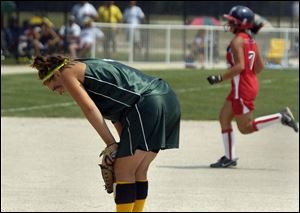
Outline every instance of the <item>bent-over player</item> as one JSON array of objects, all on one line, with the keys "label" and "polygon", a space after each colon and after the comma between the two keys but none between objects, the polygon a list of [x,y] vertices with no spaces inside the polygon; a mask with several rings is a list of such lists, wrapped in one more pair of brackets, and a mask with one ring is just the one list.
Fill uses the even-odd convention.
[{"label": "bent-over player", "polygon": [[[180,106],[177,97],[168,84],[160,78],[151,77],[131,67],[113,60],[83,59],[72,60],[63,56],[36,56],[32,66],[38,69],[38,74],[44,85],[51,90],[60,94],[68,92],[80,107],[85,116],[108,147],[103,152],[103,163],[101,167],[104,180],[115,180],[114,184],[106,185],[106,189],[110,194],[113,190],[117,211],[134,212],[143,211],[144,205],[148,192],[148,183],[147,174],[149,166],[161,149],[179,148]],[[111,120],[120,136],[120,142],[116,142],[104,119]],[[114,171],[114,176],[108,172]]]}]

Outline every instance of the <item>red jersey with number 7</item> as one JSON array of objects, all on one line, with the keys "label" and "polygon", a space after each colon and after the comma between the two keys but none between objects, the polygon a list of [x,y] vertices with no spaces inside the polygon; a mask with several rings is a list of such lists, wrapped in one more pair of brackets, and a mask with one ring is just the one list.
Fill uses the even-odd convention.
[{"label": "red jersey with number 7", "polygon": [[[241,32],[235,35],[241,37],[242,37],[244,41],[243,43],[244,55],[244,59],[245,67],[243,71],[234,77],[231,81],[231,91],[227,99],[232,101],[238,99],[245,102],[250,102],[254,101],[257,95],[259,87],[255,72],[253,66],[256,59],[257,53],[257,49],[256,42],[251,36],[243,32]],[[230,46],[227,49],[227,53],[226,57],[229,64],[232,66],[235,64],[233,55]]]}]

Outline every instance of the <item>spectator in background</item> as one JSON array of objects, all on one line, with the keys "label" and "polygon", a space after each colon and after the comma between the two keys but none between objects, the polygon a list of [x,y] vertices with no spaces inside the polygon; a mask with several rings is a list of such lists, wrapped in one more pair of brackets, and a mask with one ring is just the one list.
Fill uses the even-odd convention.
[{"label": "spectator in background", "polygon": [[41,27],[43,20],[43,18],[37,14],[33,15],[30,19],[30,25],[34,27]]},{"label": "spectator in background", "polygon": [[292,5],[292,9],[293,21],[293,27],[299,27],[299,1],[294,1]]},{"label": "spectator in background", "polygon": [[20,27],[18,23],[18,20],[16,16],[12,15],[8,20],[8,25],[5,29],[4,27],[4,43],[6,54],[11,55],[12,55],[16,58],[18,57],[18,53],[17,49],[19,40],[19,36],[21,28]]},{"label": "spectator in background", "polygon": [[75,21],[78,25],[79,23],[78,16],[78,12],[82,5],[81,3],[78,3],[74,5],[71,9],[71,16],[72,14],[75,18]]},{"label": "spectator in background", "polygon": [[40,36],[41,26],[42,22],[42,18],[41,18],[37,16],[33,16],[28,20],[24,20],[19,40],[18,51],[20,56],[23,57],[27,57],[29,60],[35,53],[35,49],[33,44],[35,40],[37,40]]},{"label": "spectator in background", "polygon": [[[114,6],[114,1],[104,1],[104,5],[100,6],[98,9],[99,16],[99,20],[100,22],[111,23],[113,24],[122,22],[123,18],[123,16],[119,8],[115,5]],[[117,28],[114,26],[110,27],[108,27],[104,29],[103,29],[105,37],[104,44],[104,51],[105,57],[111,58],[116,52],[116,40]]]},{"label": "spectator in background", "polygon": [[80,1],[80,3],[74,5],[71,11],[72,15],[75,16],[76,22],[79,26],[83,27],[83,20],[87,17],[92,18],[90,19],[95,20],[98,18],[98,14],[96,8],[91,4],[87,1]]},{"label": "spectator in background", "polygon": [[205,31],[203,30],[199,30],[196,35],[193,42],[192,47],[192,51],[195,59],[199,59],[198,60],[200,64],[201,68],[204,68],[204,43],[206,42],[205,39]]},{"label": "spectator in background", "polygon": [[35,51],[35,55],[48,54],[54,53],[54,52],[58,51],[58,46],[60,41],[60,37],[59,36],[54,29],[54,25],[53,24],[48,18],[44,17],[43,16],[41,28],[37,34],[36,34],[34,39],[33,40],[33,46]]},{"label": "spectator in background", "polygon": [[[31,59],[32,55],[34,54],[33,49],[32,42],[35,35],[34,29],[33,25],[30,24],[29,20],[24,20],[22,24],[21,32],[20,34],[18,46],[18,53],[20,58],[22,58],[24,57],[28,59]],[[39,29],[41,28],[39,27],[38,27]],[[38,33],[37,31],[36,33]]]},{"label": "spectator in background", "polygon": [[90,53],[92,46],[101,41],[104,39],[104,35],[102,31],[98,28],[97,27],[93,27],[92,24],[93,20],[91,18],[87,17],[86,17],[83,22],[84,24],[82,31],[81,29],[80,38],[80,42],[75,45],[70,46],[71,49],[70,52],[75,54],[71,57],[75,58],[77,57],[76,53],[77,53],[79,57],[89,57],[88,54],[89,53]]},{"label": "spectator in background", "polygon": [[62,43],[65,50],[67,49],[69,52],[71,57],[74,58],[76,57],[76,48],[77,44],[79,41],[80,37],[81,29],[79,25],[75,23],[75,17],[72,15],[71,14],[68,18],[68,22],[67,24],[62,26],[59,31],[59,34],[62,39]]},{"label": "spectator in background", "polygon": [[134,42],[134,51],[137,47],[138,50],[141,50],[142,46],[141,41],[141,35],[140,30],[135,27],[140,24],[144,22],[145,17],[144,13],[140,7],[136,5],[136,1],[129,1],[129,6],[125,9],[123,13],[124,21],[126,23],[131,24],[130,28],[128,30],[127,36],[127,40],[130,40],[131,36],[134,36],[133,40]]},{"label": "spectator in background", "polygon": [[1,25],[1,60],[4,60],[6,54],[7,56],[9,53],[7,49],[6,39],[5,38],[4,27],[5,26]]}]

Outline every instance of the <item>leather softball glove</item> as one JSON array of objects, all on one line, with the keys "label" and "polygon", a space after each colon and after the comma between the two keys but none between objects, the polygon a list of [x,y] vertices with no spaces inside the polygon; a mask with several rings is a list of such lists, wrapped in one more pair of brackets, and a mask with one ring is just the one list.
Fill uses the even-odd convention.
[{"label": "leather softball glove", "polygon": [[100,166],[102,178],[103,178],[105,185],[104,184],[105,189],[109,194],[113,192],[113,183],[115,182],[114,167],[114,162],[116,158],[116,156],[118,145],[117,143],[113,143],[105,148],[100,154],[99,157],[99,161],[98,165]]}]

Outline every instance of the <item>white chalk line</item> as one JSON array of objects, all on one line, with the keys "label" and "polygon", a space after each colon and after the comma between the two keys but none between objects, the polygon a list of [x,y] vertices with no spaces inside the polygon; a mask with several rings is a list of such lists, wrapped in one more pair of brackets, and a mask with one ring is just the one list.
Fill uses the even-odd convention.
[{"label": "white chalk line", "polygon": [[1,110],[1,113],[7,112],[11,112],[26,111],[41,109],[49,108],[60,107],[66,107],[70,106],[75,105],[75,102],[64,102],[66,103],[61,103],[46,105],[42,105],[29,107],[25,107],[15,108],[5,109]]}]

